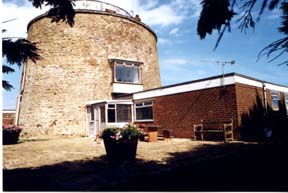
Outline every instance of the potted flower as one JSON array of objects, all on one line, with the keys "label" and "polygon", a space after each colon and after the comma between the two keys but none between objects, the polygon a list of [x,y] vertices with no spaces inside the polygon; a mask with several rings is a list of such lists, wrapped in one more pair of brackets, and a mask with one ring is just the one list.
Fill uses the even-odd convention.
[{"label": "potted flower", "polygon": [[140,138],[141,133],[138,128],[134,125],[129,124],[122,128],[106,128],[103,132],[101,138],[103,139],[107,156],[108,159],[112,160],[123,161],[127,160],[131,161],[135,160],[136,156],[137,147],[139,136]]},{"label": "potted flower", "polygon": [[20,126],[12,125],[3,125],[2,127],[3,139],[3,143],[4,145],[9,144],[14,144],[18,143],[19,136],[21,131],[22,131],[22,128]]}]

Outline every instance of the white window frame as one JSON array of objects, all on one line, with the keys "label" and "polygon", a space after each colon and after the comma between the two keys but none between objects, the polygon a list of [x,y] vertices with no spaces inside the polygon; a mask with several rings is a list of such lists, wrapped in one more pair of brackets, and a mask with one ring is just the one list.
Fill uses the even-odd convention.
[{"label": "white window frame", "polygon": [[[114,82],[118,83],[131,84],[142,84],[141,68],[140,65],[131,64],[121,63],[115,62],[114,67],[114,75],[113,80],[114,78]],[[129,82],[121,81],[117,81],[116,74],[116,67],[118,66],[130,68],[137,68],[138,72],[138,80],[140,81],[136,82]]]},{"label": "white window frame", "polygon": [[[117,112],[116,114],[117,109],[116,104],[108,104],[107,107],[107,122],[110,123],[117,123]],[[113,109],[111,110],[115,109],[114,110],[115,121],[113,122],[109,122],[109,109]],[[113,105],[115,107],[109,107],[109,105]]]},{"label": "white window frame", "polygon": [[[135,122],[150,122],[154,121],[154,108],[153,109],[154,104],[152,100],[146,100],[144,101],[139,101],[134,103],[135,120]],[[152,107],[152,116],[153,118],[151,119],[140,119],[140,121],[137,117],[137,108],[144,108],[146,107]],[[144,104],[149,102],[150,103],[151,101],[151,104],[148,105]],[[141,104],[142,102],[142,106],[137,106],[137,104]]]},{"label": "white window frame", "polygon": [[[131,115],[131,122],[133,119],[132,113],[133,115],[131,104],[120,104],[117,103],[113,104],[109,104],[108,102],[107,107],[107,123],[110,124],[116,123],[114,124],[123,123],[128,123],[126,122],[118,122],[117,111],[117,105],[127,105],[127,106],[129,105],[131,108],[131,113],[130,111]],[[109,109],[113,109],[115,110],[114,114],[115,112],[115,122],[109,122],[108,118],[109,114],[109,112],[108,114]],[[114,105],[114,107],[109,107],[109,105]]]}]

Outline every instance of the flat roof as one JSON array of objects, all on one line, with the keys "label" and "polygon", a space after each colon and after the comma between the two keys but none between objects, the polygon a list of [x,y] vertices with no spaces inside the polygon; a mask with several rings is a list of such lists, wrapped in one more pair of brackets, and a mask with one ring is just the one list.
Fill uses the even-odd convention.
[{"label": "flat roof", "polygon": [[[288,87],[281,85],[272,83],[257,79],[237,73],[228,73],[224,75],[224,80],[222,75],[214,76],[206,78],[185,82],[166,86],[156,88],[137,92],[130,94],[125,95],[121,97],[130,96],[135,100],[150,98],[161,96],[169,95],[187,92],[205,89],[231,85],[238,83],[262,88],[264,86],[268,89],[272,90],[277,91],[288,93]],[[224,85],[222,85],[223,83],[224,81]]]},{"label": "flat roof", "polygon": [[132,104],[132,100],[121,100],[113,99],[111,100],[96,100],[88,101],[86,104],[86,106],[89,106],[97,104],[102,104],[100,103],[107,104]]}]

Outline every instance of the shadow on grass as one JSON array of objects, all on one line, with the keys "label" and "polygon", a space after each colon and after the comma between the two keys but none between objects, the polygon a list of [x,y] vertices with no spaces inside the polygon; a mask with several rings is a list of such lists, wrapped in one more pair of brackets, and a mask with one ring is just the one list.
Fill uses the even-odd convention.
[{"label": "shadow on grass", "polygon": [[178,153],[171,153],[171,158],[162,162],[138,160],[134,162],[127,162],[117,163],[106,160],[106,156],[92,159],[72,162],[64,162],[59,164],[34,168],[16,169],[3,171],[4,191],[288,191],[287,146],[271,144],[257,144],[227,143],[229,144],[209,145],[204,145],[186,152]]}]

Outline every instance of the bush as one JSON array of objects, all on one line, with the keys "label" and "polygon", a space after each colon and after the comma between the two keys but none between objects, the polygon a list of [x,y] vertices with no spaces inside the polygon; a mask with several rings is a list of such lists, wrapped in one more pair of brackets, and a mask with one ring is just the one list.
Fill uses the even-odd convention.
[{"label": "bush", "polygon": [[105,148],[108,160],[109,159],[115,161],[126,161],[124,160],[134,161],[136,157],[136,153],[137,149],[138,139],[141,135],[140,131],[136,126],[128,124],[123,129],[117,128],[106,128],[103,132],[101,137],[104,141]]},{"label": "bush", "polygon": [[101,138],[105,140],[114,140],[112,139],[119,140],[123,140],[125,141],[133,139],[137,139],[141,136],[141,132],[140,131],[135,125],[128,124],[123,128],[106,128],[102,133],[102,134]]}]

